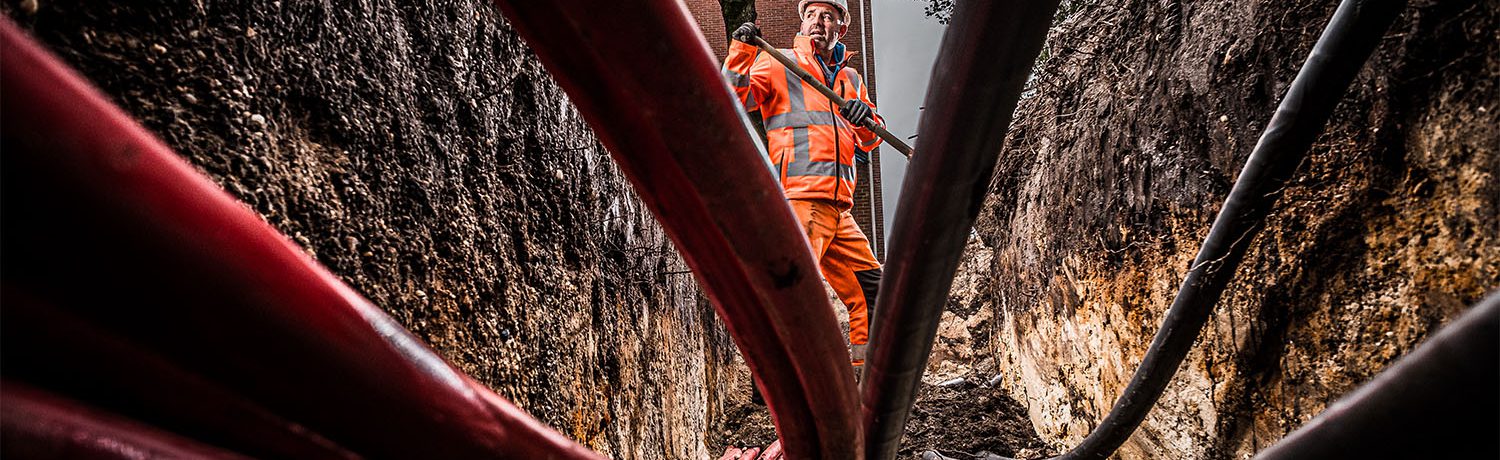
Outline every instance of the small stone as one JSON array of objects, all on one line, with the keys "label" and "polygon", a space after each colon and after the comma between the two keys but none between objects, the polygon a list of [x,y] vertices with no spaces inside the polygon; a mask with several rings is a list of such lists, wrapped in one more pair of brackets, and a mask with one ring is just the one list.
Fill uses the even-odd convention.
[{"label": "small stone", "polygon": [[559,180],[563,180],[565,176],[563,172],[559,169],[556,169],[553,171],[555,179]]},{"label": "small stone", "polygon": [[257,33],[254,28],[249,27],[248,26],[244,35],[248,38],[254,38],[257,34]]},{"label": "small stone", "polygon": [[255,114],[250,117],[250,121],[255,124],[259,126],[265,126],[267,122],[266,118],[262,115],[258,114]]},{"label": "small stone", "polygon": [[1228,119],[1227,115],[1222,115],[1219,117],[1219,121],[1222,122],[1228,122],[1229,118]]},{"label": "small stone", "polygon": [[22,11],[27,14],[34,14],[38,11],[39,7],[39,0],[22,0],[19,5]]},{"label": "small stone", "polygon": [[157,54],[164,54],[167,52],[167,48],[160,44],[153,44],[150,49]]},{"label": "small stone", "polygon": [[422,298],[426,298],[427,294],[422,290],[417,290],[416,293],[417,296]]},{"label": "small stone", "polygon": [[185,93],[184,98],[188,103],[193,104],[197,104],[198,100],[194,94],[190,93]]}]

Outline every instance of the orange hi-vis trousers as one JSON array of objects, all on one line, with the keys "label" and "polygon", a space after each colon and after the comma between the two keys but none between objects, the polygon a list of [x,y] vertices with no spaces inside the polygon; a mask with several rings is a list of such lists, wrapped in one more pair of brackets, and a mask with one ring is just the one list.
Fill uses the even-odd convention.
[{"label": "orange hi-vis trousers", "polygon": [[847,208],[842,209],[833,200],[809,200],[793,199],[789,202],[805,232],[813,254],[819,265],[825,279],[848,309],[850,327],[849,338],[852,347],[851,360],[854,366],[863,366],[869,337],[869,308],[874,304],[882,272],[880,263],[875,259],[868,240],[859,227]]}]

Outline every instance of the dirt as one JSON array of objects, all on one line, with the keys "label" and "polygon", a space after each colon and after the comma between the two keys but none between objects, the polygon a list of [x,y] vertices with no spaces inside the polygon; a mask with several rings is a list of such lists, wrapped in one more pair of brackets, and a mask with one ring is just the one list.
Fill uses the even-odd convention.
[{"label": "dirt", "polygon": [[566,97],[489,2],[474,0],[409,3],[384,0],[363,3],[357,8],[304,0],[207,2],[172,0],[161,2],[41,2],[34,14],[7,0],[0,8],[198,168],[465,372],[556,429],[610,458],[706,458],[704,435],[721,421],[722,368],[737,353],[689,271]]},{"label": "dirt", "polygon": [[[1135,369],[1226,193],[1337,2],[1308,0],[1291,2],[1143,1],[1096,5],[1076,2],[1050,33],[1043,60],[1020,106],[965,261],[955,286],[956,322],[979,318],[967,333],[978,352],[970,362],[992,359],[1006,390],[1024,404],[1042,439],[1059,450],[1075,444],[1105,415]],[[1488,1],[1411,2],[1355,81],[1276,206],[1198,342],[1156,408],[1118,454],[1120,458],[1241,458],[1265,448],[1380,370],[1500,283],[1500,151],[1500,85],[1500,12]]]},{"label": "dirt", "polygon": [[965,378],[965,383],[946,387],[928,384],[922,385],[912,411],[900,452],[901,458],[917,458],[922,451],[933,450],[953,458],[975,458],[987,452],[1017,458],[1040,458],[1056,454],[1036,434],[1024,407],[998,386],[989,386],[982,375],[975,374]]},{"label": "dirt", "polygon": [[[130,2],[0,3],[0,8],[80,71],[183,156],[464,371],[551,426],[611,458],[714,458],[727,445],[765,445],[775,437],[763,407],[749,403],[748,379],[728,337],[674,249],[560,90],[487,1],[457,0],[414,4],[377,0],[350,9],[307,0],[203,2],[173,0],[144,4]],[[1193,2],[1137,0],[1116,4],[1070,2],[1021,105],[948,308],[928,379],[964,377],[967,384],[945,389],[928,380],[920,394],[902,455],[926,449],[1039,457],[1077,443],[1107,411],[1141,356],[1214,213],[1336,2],[1326,0]],[[1241,458],[1277,440],[1412,347],[1500,282],[1500,103],[1500,13],[1490,0],[1413,2],[1360,75],[1270,218],[1229,291],[1160,404],[1119,454],[1123,458]]]},{"label": "dirt", "polygon": [[[983,452],[1022,458],[1038,458],[1055,454],[1036,434],[1030,424],[1025,408],[1002,389],[987,383],[994,373],[974,371],[966,375],[932,374],[925,376],[913,408],[898,455],[902,459],[918,459],[923,451],[932,450],[957,458],[970,458]],[[710,436],[711,452],[722,453],[725,447],[753,447],[766,446],[776,440],[775,428],[765,405],[752,402],[748,370],[738,361],[734,369],[731,393],[725,403],[726,423],[721,431]],[[965,382],[946,386],[939,385],[960,377]]]}]

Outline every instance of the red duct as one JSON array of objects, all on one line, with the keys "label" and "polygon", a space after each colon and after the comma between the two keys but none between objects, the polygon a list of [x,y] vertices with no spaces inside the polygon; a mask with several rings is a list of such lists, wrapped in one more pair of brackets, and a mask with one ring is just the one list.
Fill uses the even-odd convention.
[{"label": "red duct", "polygon": [[789,458],[862,458],[862,433],[856,422],[856,397],[852,370],[815,262],[772,173],[768,160],[721,77],[707,43],[683,5],[675,0],[612,2],[567,0],[559,1],[498,1],[498,5],[575,103],[677,245],[723,317],[765,395]]},{"label": "red duct", "polygon": [[451,367],[406,330],[337,279],[253,213],[193,169],[7,20],[0,20],[0,137],[4,144],[0,184],[6,223],[3,284],[19,287],[238,394],[276,414],[302,424],[358,454],[405,458],[541,458],[596,459],[598,455],[544,426]]},{"label": "red duct", "polygon": [[24,292],[5,287],[0,323],[4,325],[3,340],[5,378],[63,394],[97,407],[161,427],[182,436],[258,458],[307,459],[359,458],[302,426],[283,419],[227,389],[179,367],[61,309],[46,305]]},{"label": "red duct", "polygon": [[0,439],[0,455],[9,458],[48,459],[92,459],[193,458],[240,459],[246,457],[186,439],[144,424],[71,401],[7,380],[0,391]]}]

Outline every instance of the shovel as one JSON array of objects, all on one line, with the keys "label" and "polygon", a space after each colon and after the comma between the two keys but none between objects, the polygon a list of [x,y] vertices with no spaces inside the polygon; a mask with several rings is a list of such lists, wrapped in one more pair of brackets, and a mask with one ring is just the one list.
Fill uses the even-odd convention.
[{"label": "shovel", "polygon": [[[844,107],[847,102],[831,89],[818,80],[799,65],[773,47],[761,37],[757,36],[753,38],[757,46],[796,74],[802,81],[807,83],[839,107]],[[913,153],[913,149],[897,137],[875,122],[874,118],[870,117],[864,126],[874,132],[888,144],[895,148],[909,159]]]}]

